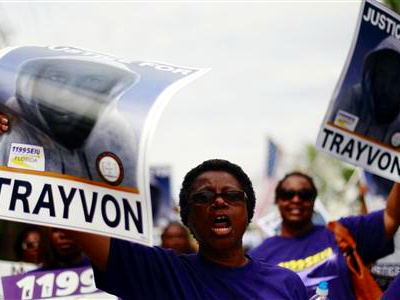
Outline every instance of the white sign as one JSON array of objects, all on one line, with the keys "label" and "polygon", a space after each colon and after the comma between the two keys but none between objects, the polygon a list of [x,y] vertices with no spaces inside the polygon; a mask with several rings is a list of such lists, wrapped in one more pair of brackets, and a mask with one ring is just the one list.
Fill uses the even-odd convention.
[{"label": "white sign", "polygon": [[317,148],[347,162],[363,168],[380,176],[396,181],[400,180],[400,53],[400,17],[386,7],[375,1],[369,0],[362,2],[358,23],[352,46],[338,84],[335,90],[317,139]]},{"label": "white sign", "polygon": [[149,167],[146,162],[146,151],[149,139],[162,109],[174,92],[208,70],[147,61],[138,61],[73,47],[57,46],[45,47],[28,46],[9,49],[0,55],[0,112],[10,115],[10,130],[0,136],[0,218],[9,220],[90,232],[148,244],[152,244],[152,220],[149,173]]}]

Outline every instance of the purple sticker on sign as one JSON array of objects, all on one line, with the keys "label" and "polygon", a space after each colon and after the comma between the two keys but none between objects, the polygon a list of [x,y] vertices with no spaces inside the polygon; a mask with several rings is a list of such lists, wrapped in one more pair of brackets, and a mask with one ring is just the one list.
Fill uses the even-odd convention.
[{"label": "purple sticker on sign", "polygon": [[98,293],[103,291],[96,288],[94,280],[93,271],[90,267],[80,267],[82,268],[77,268],[32,272],[13,276],[1,277],[2,281],[4,296],[5,299],[26,299],[51,298],[64,297],[74,295],[78,295]]}]

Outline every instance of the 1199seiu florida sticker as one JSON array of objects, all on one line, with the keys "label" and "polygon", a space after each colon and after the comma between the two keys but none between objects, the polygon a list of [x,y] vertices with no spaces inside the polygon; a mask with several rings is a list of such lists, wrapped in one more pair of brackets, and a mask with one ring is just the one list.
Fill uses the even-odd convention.
[{"label": "1199seiu florida sticker", "polygon": [[370,172],[394,181],[400,181],[400,103],[399,99],[400,91],[400,16],[376,1],[368,0],[362,2],[356,30],[346,63],[333,95],[317,139],[317,148],[347,162],[363,168]]},{"label": "1199seiu florida sticker", "polygon": [[152,244],[152,217],[149,178],[145,149],[160,112],[172,94],[192,80],[203,74],[208,70],[148,61],[139,61],[74,47],[62,46],[25,46],[6,49],[0,55],[0,112],[9,116],[11,121],[8,132],[0,135],[0,185],[2,197],[0,204],[0,218],[4,219],[64,228],[111,236],[146,244]]},{"label": "1199seiu florida sticker", "polygon": [[24,144],[12,143],[10,148],[8,161],[7,166],[17,168],[30,170],[43,171],[45,170],[45,161],[44,150],[42,146],[30,145]]}]

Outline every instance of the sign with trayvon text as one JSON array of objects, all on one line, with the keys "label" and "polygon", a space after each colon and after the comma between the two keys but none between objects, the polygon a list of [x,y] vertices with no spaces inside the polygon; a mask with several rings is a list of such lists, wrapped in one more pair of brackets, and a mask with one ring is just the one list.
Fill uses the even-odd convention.
[{"label": "sign with trayvon text", "polygon": [[202,69],[183,67],[156,62],[133,60],[73,47],[59,46],[27,46],[5,49],[0,54],[0,112],[8,117],[10,122],[9,131],[0,135],[0,218],[8,220],[83,231],[135,241],[144,244],[152,244],[152,218],[149,175],[149,168],[146,162],[146,150],[150,136],[162,109],[175,91],[206,71]]},{"label": "sign with trayvon text", "polygon": [[344,68],[335,90],[317,139],[317,148],[326,152],[342,160],[360,167],[383,177],[396,181],[400,181],[400,21],[400,17],[378,2],[368,0],[362,2],[355,36]]}]

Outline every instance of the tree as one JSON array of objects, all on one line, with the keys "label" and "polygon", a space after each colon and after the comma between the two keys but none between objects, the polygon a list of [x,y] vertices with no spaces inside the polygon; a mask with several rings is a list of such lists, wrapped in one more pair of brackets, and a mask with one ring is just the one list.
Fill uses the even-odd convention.
[{"label": "tree", "polygon": [[384,3],[390,8],[397,13],[400,14],[400,1],[398,0],[384,0]]}]

